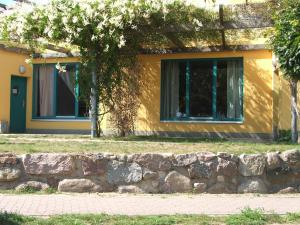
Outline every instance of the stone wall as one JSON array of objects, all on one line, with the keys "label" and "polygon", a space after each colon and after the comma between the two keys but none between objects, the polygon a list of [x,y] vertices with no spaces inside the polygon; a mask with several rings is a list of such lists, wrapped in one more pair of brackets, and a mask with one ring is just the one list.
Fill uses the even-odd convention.
[{"label": "stone wall", "polygon": [[300,150],[292,150],[279,153],[255,154],[249,155],[243,154],[239,156],[223,153],[216,154],[208,152],[175,155],[171,154],[137,154],[129,155],[97,154],[28,154],[20,156],[12,154],[0,154],[0,189],[14,189],[19,190],[28,187],[41,190],[51,187],[63,192],[105,192],[136,193],[165,193],[184,192],[207,193],[275,193],[300,192]]}]

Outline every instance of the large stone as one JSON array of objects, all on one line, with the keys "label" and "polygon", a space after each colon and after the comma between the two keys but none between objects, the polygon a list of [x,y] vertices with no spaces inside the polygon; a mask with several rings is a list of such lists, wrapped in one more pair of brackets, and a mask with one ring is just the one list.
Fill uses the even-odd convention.
[{"label": "large stone", "polygon": [[115,185],[125,184],[136,183],[142,180],[142,178],[143,172],[141,167],[136,163],[129,163],[114,161],[113,161],[108,164],[107,177],[108,183]]},{"label": "large stone", "polygon": [[146,168],[144,168],[143,171],[143,179],[146,180],[153,179],[158,177],[158,172],[154,172]]},{"label": "large stone", "polygon": [[237,164],[234,162],[226,159],[220,158],[218,158],[218,160],[217,173],[220,174],[231,177],[236,175],[238,170]]},{"label": "large stone", "polygon": [[92,181],[88,179],[65,179],[61,181],[60,181],[58,185],[58,191],[63,192],[75,192],[79,193],[88,192],[102,192],[103,190],[101,186]]},{"label": "large stone", "polygon": [[158,193],[160,191],[159,186],[160,183],[159,180],[146,180],[144,181],[143,181],[137,184],[138,187],[145,193],[149,193],[153,194],[154,193]]},{"label": "large stone", "polygon": [[118,191],[120,194],[125,193],[144,193],[142,189],[137,186],[133,185],[127,185],[123,186],[120,186],[118,187]]},{"label": "large stone", "polygon": [[191,165],[188,171],[189,171],[189,176],[192,178],[209,178],[213,176],[215,174],[216,170],[216,164],[213,162],[203,162],[201,161]]},{"label": "large stone", "polygon": [[281,166],[281,162],[282,162],[280,158],[278,153],[274,152],[269,152],[269,154],[268,152],[266,156],[267,158],[267,169],[269,170],[273,170],[280,167]]},{"label": "large stone", "polygon": [[73,157],[71,155],[61,154],[28,154],[24,156],[23,162],[25,170],[26,173],[34,175],[58,175],[69,174],[73,171],[74,165]]},{"label": "large stone", "polygon": [[176,171],[172,171],[166,176],[165,181],[165,191],[168,192],[174,193],[177,192],[181,193],[182,192],[188,192],[192,190],[192,187],[190,178],[185,176],[181,174]]},{"label": "large stone", "polygon": [[82,166],[83,173],[85,176],[94,175],[103,175],[106,171],[107,166],[108,162],[108,159],[106,158],[101,154],[91,154],[89,155],[84,155],[80,156],[80,158]]},{"label": "large stone", "polygon": [[217,158],[217,155],[211,152],[201,152],[197,154],[198,160],[206,162],[209,161],[213,160]]},{"label": "large stone", "polygon": [[208,193],[215,194],[221,194],[226,193],[228,194],[233,193],[235,192],[231,189],[223,182],[219,183],[219,182],[215,184],[208,188],[206,192]]},{"label": "large stone", "polygon": [[204,193],[207,187],[207,184],[205,183],[194,183],[193,188],[194,186],[194,192],[197,193]]},{"label": "large stone", "polygon": [[291,168],[298,169],[300,169],[300,150],[296,149],[292,150],[291,150],[283,152],[280,156],[284,162],[288,164]]},{"label": "large stone", "polygon": [[246,176],[259,176],[263,174],[265,169],[266,163],[266,159],[264,155],[260,154],[255,154],[249,155],[243,154],[239,156],[240,161],[239,166],[239,171],[241,175]]},{"label": "large stone", "polygon": [[292,187],[288,187],[283,189],[282,189],[277,192],[280,194],[289,194],[298,193],[298,190],[296,188]]},{"label": "large stone", "polygon": [[150,170],[155,171],[161,170],[162,171],[166,171],[170,170],[172,166],[169,155],[157,154],[147,153],[145,154],[135,154],[131,156],[132,161],[137,163],[142,166]]},{"label": "large stone", "polygon": [[31,189],[37,191],[43,191],[48,189],[49,187],[49,185],[48,184],[36,181],[28,181],[26,182],[21,184],[16,187],[15,190],[20,191],[26,190],[30,188]]},{"label": "large stone", "polygon": [[16,168],[7,167],[3,167],[1,168],[0,169],[0,182],[3,181],[13,181],[19,178],[21,174],[21,173],[20,169]]},{"label": "large stone", "polygon": [[188,166],[196,162],[198,159],[197,155],[193,153],[189,154],[182,154],[176,155],[174,160],[173,161],[173,165],[177,167]]},{"label": "large stone", "polygon": [[247,178],[249,179],[245,179],[244,182],[241,183],[238,188],[238,193],[267,193],[268,191],[266,186],[263,180],[259,178]]},{"label": "large stone", "polygon": [[3,153],[5,154],[0,154],[0,165],[12,166],[17,164],[18,163],[18,159],[16,155],[9,153]]}]

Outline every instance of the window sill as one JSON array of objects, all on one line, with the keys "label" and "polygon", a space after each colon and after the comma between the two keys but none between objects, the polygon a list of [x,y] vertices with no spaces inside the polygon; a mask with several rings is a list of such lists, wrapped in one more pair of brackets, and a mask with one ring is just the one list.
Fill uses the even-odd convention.
[{"label": "window sill", "polygon": [[242,124],[245,122],[243,121],[210,121],[206,120],[208,121],[201,120],[203,121],[199,120],[160,120],[160,122],[165,123],[191,123],[208,124]]}]

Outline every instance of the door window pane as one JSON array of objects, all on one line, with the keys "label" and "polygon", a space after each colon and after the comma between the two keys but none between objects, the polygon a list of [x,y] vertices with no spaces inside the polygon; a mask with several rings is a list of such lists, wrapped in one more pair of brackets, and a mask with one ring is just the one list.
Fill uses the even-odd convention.
[{"label": "door window pane", "polygon": [[57,106],[56,111],[58,116],[75,116],[75,84],[76,70],[75,66],[71,66],[67,65],[66,67],[66,71],[64,72],[59,72],[57,78],[57,87],[56,104],[57,102],[56,108]]}]

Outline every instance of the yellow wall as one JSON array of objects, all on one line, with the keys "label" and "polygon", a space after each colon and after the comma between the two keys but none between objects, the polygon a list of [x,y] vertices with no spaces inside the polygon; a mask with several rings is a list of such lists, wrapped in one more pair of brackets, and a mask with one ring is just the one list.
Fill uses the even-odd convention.
[{"label": "yellow wall", "polygon": [[[31,66],[30,66],[25,63],[25,59],[29,57],[25,55],[2,50],[0,50],[0,120],[4,120],[8,122],[10,121],[10,93],[11,79],[11,75],[16,75],[20,76],[27,77],[27,85],[31,83],[31,77],[32,71]],[[19,72],[19,67],[20,65],[24,65],[26,69],[26,73],[21,75]],[[27,99],[30,97],[28,93],[27,95]]]},{"label": "yellow wall", "polygon": [[[79,130],[89,130],[90,128],[90,122],[86,120],[58,120],[52,119],[46,120],[32,119],[32,82],[28,83],[28,88],[29,92],[28,95],[29,97],[27,103],[28,101],[27,116],[27,129],[31,129],[35,130],[39,129],[44,130],[57,130],[61,129],[63,130],[67,130],[69,129],[78,131]],[[33,64],[40,63],[54,63],[61,62],[59,63],[74,62],[78,62],[80,58],[52,58],[50,59],[35,59],[33,60]]]},{"label": "yellow wall", "polygon": [[[196,132],[221,132],[244,133],[272,133],[273,106],[272,91],[272,53],[267,50],[259,50],[255,51],[222,52],[216,53],[197,53],[183,54],[161,55],[143,55],[139,57],[142,67],[143,86],[141,88],[142,92],[141,99],[141,106],[138,113],[137,130],[142,132],[161,131]],[[162,59],[189,58],[221,58],[225,57],[243,57],[244,61],[244,119],[243,123],[228,123],[224,124],[220,123],[182,122],[160,122],[160,67]],[[0,118],[9,121],[10,81],[10,75],[14,74],[18,75],[18,65],[25,65],[27,69],[25,76],[28,77],[27,86],[27,117],[26,123],[27,129],[43,129],[41,130],[54,129],[89,130],[90,126],[90,121],[79,121],[73,120],[69,121],[45,120],[32,120],[32,68],[24,62],[27,56],[1,51],[0,56],[1,69],[0,74],[0,82],[1,86],[0,93],[1,108],[0,113]],[[80,60],[75,58],[64,59],[59,58],[55,59],[39,60],[34,60],[34,63],[74,62]],[[280,105],[280,108],[285,108],[285,106]]]},{"label": "yellow wall", "polygon": [[[143,66],[142,72],[144,79],[141,99],[142,105],[139,111],[137,125],[137,130],[142,131],[169,131],[192,132],[222,132],[245,133],[272,133],[272,110],[273,106],[272,79],[272,53],[267,50],[260,50],[258,51],[248,51],[232,52],[210,53],[181,54],[165,55],[141,56],[140,59]],[[207,123],[195,122],[191,123],[185,122],[160,122],[160,67],[161,59],[190,58],[222,58],[225,57],[243,57],[244,61],[244,121],[242,124],[232,123]]]},{"label": "yellow wall", "polygon": [[[88,130],[91,124],[87,121],[77,121],[71,120],[67,121],[63,121],[47,120],[49,121],[32,120],[32,66],[24,62],[30,56],[26,55],[12,52],[8,51],[0,50],[0,119],[5,121],[10,122],[10,97],[11,75],[15,75],[20,76],[27,77],[27,94],[26,98],[27,102],[26,117],[26,129],[61,129],[84,130]],[[72,58],[68,59],[63,59],[56,58],[48,60],[34,60],[34,63],[48,63],[65,62],[69,62],[78,61],[78,57],[77,59]],[[26,74],[19,74],[19,65],[24,65],[26,69]]]},{"label": "yellow wall", "polygon": [[[279,107],[278,113],[279,121],[278,128],[281,130],[287,130],[291,129],[291,99],[289,82],[282,75],[278,77],[279,82],[278,83],[279,87],[278,88],[278,109]],[[299,96],[300,90],[300,85],[298,82],[298,110],[300,113],[300,94]],[[300,127],[300,123],[298,119],[298,127]]]}]

